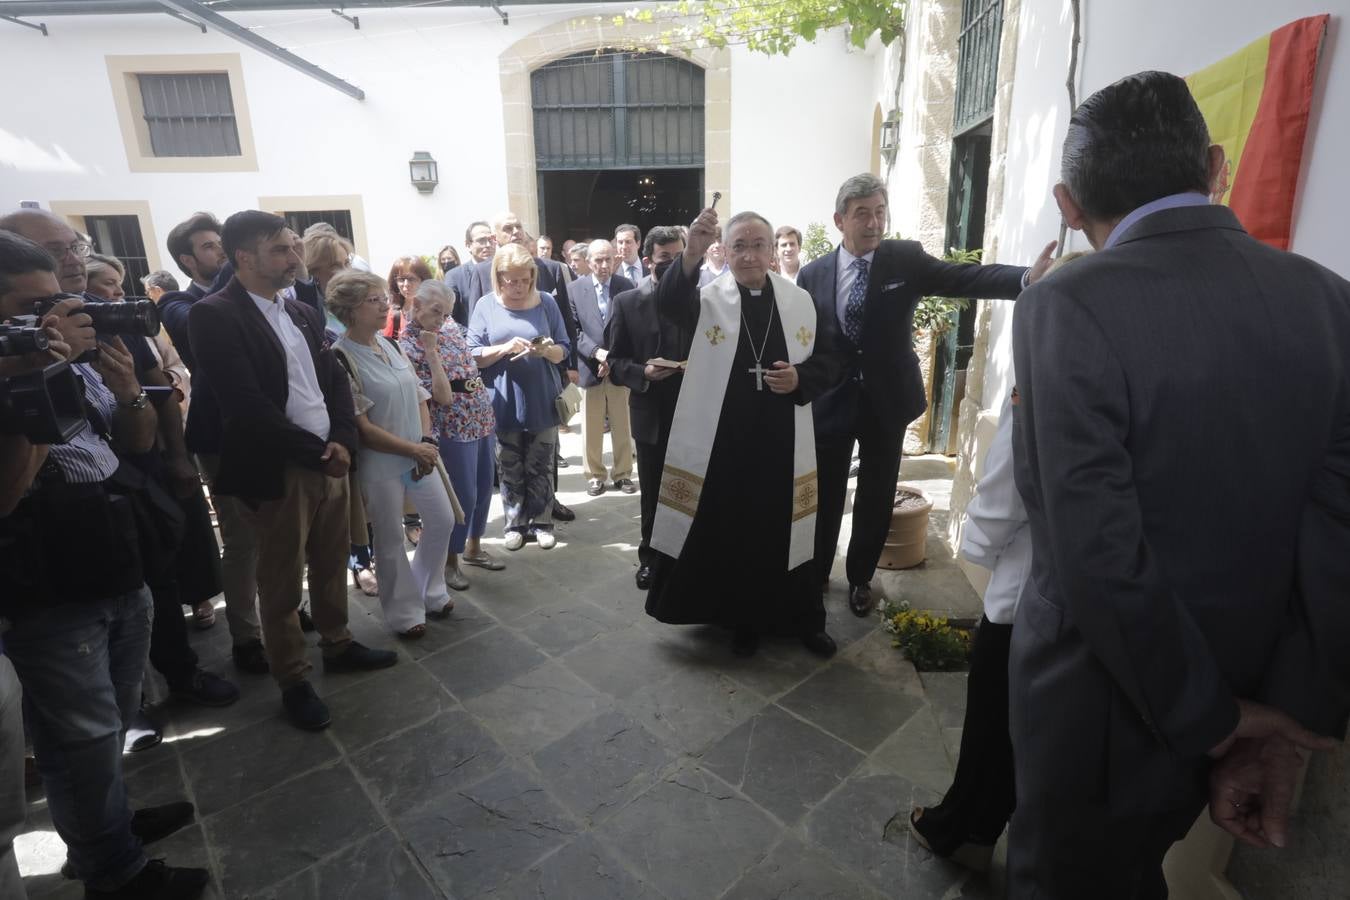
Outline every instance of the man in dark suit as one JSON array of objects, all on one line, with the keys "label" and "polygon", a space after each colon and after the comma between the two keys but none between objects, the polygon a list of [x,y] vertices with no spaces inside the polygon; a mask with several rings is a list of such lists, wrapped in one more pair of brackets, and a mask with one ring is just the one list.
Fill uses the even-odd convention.
[{"label": "man in dark suit", "polygon": [[[466,259],[464,263],[451,270],[445,277],[445,281],[455,294],[457,301],[451,317],[467,328],[470,313],[468,298],[472,281],[476,278],[475,264],[490,261],[496,250],[496,238],[490,225],[485,220],[472,222],[467,228],[465,234]],[[475,298],[482,295],[483,291],[479,290]]]},{"label": "man in dark suit", "polygon": [[[536,287],[539,291],[553,295],[556,300],[570,340],[575,349],[577,338],[577,326],[568,301],[567,284],[572,279],[560,262],[532,257],[537,267]],[[486,260],[459,268],[471,270],[462,277],[464,293],[460,298],[468,316],[479,298],[492,292],[491,269],[492,254],[488,254]],[[531,246],[519,217],[511,212],[501,212],[494,221],[492,227],[496,242],[494,248],[511,243],[519,244],[533,254],[535,248]],[[574,385],[580,379],[574,352],[558,365]],[[573,521],[576,513],[555,498],[553,510],[554,520]],[[554,481],[556,491],[558,463],[567,464],[558,456],[555,460]]]},{"label": "man in dark suit", "polygon": [[1071,116],[1055,196],[1065,220],[1099,251],[1060,270],[1020,299],[1013,324],[1018,396],[1014,437],[1016,479],[1027,508],[1034,547],[1031,589],[1024,592],[1012,636],[1010,674],[1017,805],[1010,832],[1010,898],[1160,898],[1168,896],[1160,865],[1168,846],[1185,835],[1209,795],[1214,820],[1250,844],[1285,846],[1285,819],[1301,762],[1298,750],[1332,744],[1301,728],[1343,737],[1350,698],[1350,428],[1350,283],[1309,260],[1271,248],[1248,236],[1229,208],[1209,204],[1209,189],[1224,160],[1183,80],[1166,73],[1146,72],[1123,79],[1088,98]]},{"label": "man in dark suit", "polygon": [[219,463],[214,485],[217,494],[237,497],[247,505],[258,548],[257,585],[263,636],[271,671],[282,690],[283,705],[293,724],[306,729],[324,729],[332,719],[306,677],[309,670],[298,614],[306,565],[313,620],[322,640],[325,672],[379,668],[395,664],[395,653],[369,649],[352,640],[347,627],[346,571],[350,537],[347,475],[357,443],[352,395],[345,373],[322,346],[324,321],[318,310],[282,296],[300,267],[291,232],[281,218],[258,210],[233,214],[225,223],[221,238],[236,273],[224,289],[191,306],[189,332],[198,367],[209,377],[224,420]]},{"label": "man in dark suit", "polygon": [[636,289],[616,294],[605,334],[609,380],[629,389],[630,424],[635,442],[641,499],[641,540],[638,548],[639,566],[635,580],[639,590],[647,590],[651,584],[652,551],[650,545],[666,449],[682,379],[682,369],[649,365],[648,360],[662,358],[677,362],[687,360],[693,335],[680,333],[671,319],[659,317],[656,306],[656,288],[663,273],[685,249],[679,229],[659,225],[648,233],[642,256],[650,273]]},{"label": "man in dark suit", "polygon": [[843,384],[813,403],[820,498],[815,554],[822,585],[827,583],[836,551],[854,442],[860,447],[860,465],[847,558],[850,609],[858,616],[868,615],[875,607],[870,584],[889,529],[905,429],[927,406],[918,360],[912,348],[912,317],[919,300],[928,295],[979,298],[1015,298],[1027,282],[1049,267],[1049,247],[1034,269],[1000,265],[951,264],[928,255],[917,241],[882,240],[887,220],[887,191],[881,179],[865,173],[846,180],[838,192],[834,220],[843,237],[839,248],[802,268],[796,282],[813,296],[821,329],[830,328],[856,359]]},{"label": "man in dark suit", "polygon": [[226,260],[220,237],[221,225],[211,213],[199,212],[173,228],[168,235],[167,242],[169,253],[179,267],[190,280],[185,292],[200,300],[210,292],[210,288]]},{"label": "man in dark suit", "polygon": [[608,241],[596,240],[589,247],[592,274],[567,286],[571,318],[577,323],[575,356],[583,398],[581,411],[585,474],[588,480],[588,495],[598,496],[606,491],[606,473],[603,461],[603,437],[608,419],[613,455],[612,480],[617,489],[630,494],[636,491],[631,479],[633,472],[633,449],[628,406],[628,389],[608,379],[608,347],[605,330],[613,310],[613,301],[616,296],[635,287],[631,281],[612,273],[614,249]]},{"label": "man in dark suit", "polygon": [[616,259],[613,268],[614,274],[636,284],[651,271],[647,263],[639,254],[642,243],[641,228],[632,224],[621,224],[616,229],[613,243]]}]

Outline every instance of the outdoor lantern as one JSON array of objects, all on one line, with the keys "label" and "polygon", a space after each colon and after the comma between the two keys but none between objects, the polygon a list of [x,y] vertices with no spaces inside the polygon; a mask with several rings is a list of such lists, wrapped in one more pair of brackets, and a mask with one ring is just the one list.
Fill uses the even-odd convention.
[{"label": "outdoor lantern", "polygon": [[900,116],[898,110],[893,110],[881,124],[880,135],[880,152],[887,161],[888,165],[892,163],[898,150],[899,138],[899,124]]},{"label": "outdoor lantern", "polygon": [[433,193],[438,183],[438,169],[436,161],[427,151],[416,151],[409,162],[410,178],[412,184],[422,193]]}]

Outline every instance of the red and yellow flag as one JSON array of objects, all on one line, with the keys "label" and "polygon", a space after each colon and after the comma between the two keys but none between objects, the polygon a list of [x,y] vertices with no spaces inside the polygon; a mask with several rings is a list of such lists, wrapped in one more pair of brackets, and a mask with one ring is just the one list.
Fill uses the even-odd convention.
[{"label": "red and yellow flag", "polygon": [[1318,57],[1329,18],[1326,14],[1299,19],[1261,38],[1236,53],[1186,78],[1208,125],[1212,141],[1222,145],[1228,160],[1224,173],[1214,191],[1213,200],[1230,206],[1251,235],[1279,249],[1288,249],[1294,201],[1307,131]]}]

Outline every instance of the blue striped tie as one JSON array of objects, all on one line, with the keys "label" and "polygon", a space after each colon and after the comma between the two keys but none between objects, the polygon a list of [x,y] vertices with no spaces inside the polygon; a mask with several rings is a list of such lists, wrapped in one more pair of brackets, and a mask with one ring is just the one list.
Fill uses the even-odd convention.
[{"label": "blue striped tie", "polygon": [[847,299],[844,318],[844,329],[846,334],[853,343],[860,346],[865,298],[867,293],[869,262],[863,258],[856,258],[851,265],[857,272]]}]

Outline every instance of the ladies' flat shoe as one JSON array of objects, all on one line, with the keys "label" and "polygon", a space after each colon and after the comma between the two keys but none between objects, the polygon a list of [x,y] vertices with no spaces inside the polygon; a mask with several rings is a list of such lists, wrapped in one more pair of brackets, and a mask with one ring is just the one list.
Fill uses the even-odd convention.
[{"label": "ladies' flat shoe", "polygon": [[448,586],[453,589],[459,591],[467,590],[472,585],[462,571],[457,568],[448,569],[446,578]]},{"label": "ladies' flat shoe", "polygon": [[552,531],[541,530],[536,532],[536,539],[540,549],[547,550],[554,548],[557,542],[557,538]]},{"label": "ladies' flat shoe", "polygon": [[453,611],[454,607],[454,600],[447,600],[446,604],[438,610],[429,611],[425,614],[430,618],[440,620],[448,619]]},{"label": "ladies' flat shoe", "polygon": [[372,569],[366,568],[364,569],[352,569],[353,579],[358,587],[364,595],[371,597],[378,597],[378,583],[376,575]]},{"label": "ladies' flat shoe", "polygon": [[933,849],[927,838],[919,831],[918,824],[925,811],[924,807],[915,807],[909,818],[909,830],[915,841],[931,853],[976,872],[987,873],[990,869],[994,848],[993,844],[984,844],[972,842],[966,842],[957,847],[951,854],[944,856]]},{"label": "ladies' flat shoe", "polygon": [[415,640],[424,637],[427,631],[426,624],[417,624],[403,631],[396,632],[397,637],[406,640]]},{"label": "ladies' flat shoe", "polygon": [[505,548],[509,551],[517,551],[523,547],[525,543],[525,535],[521,532],[512,532],[506,535],[504,543]]},{"label": "ladies' flat shoe", "polygon": [[505,569],[505,564],[496,559],[485,551],[476,556],[461,555],[461,561],[469,565],[479,567],[491,571],[499,571]]}]

